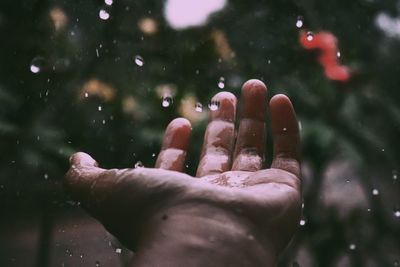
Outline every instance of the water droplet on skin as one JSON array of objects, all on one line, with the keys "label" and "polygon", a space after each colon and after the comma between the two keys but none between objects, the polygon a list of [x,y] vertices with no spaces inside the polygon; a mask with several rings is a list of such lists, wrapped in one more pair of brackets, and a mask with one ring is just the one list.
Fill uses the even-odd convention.
[{"label": "water droplet on skin", "polygon": [[140,67],[142,67],[144,64],[144,60],[140,55],[136,55],[134,60],[136,65]]},{"label": "water droplet on skin", "polygon": [[99,105],[98,107],[98,111],[102,111],[102,106]]},{"label": "water droplet on skin", "polygon": [[352,244],[349,245],[349,249],[351,250],[355,250],[356,249],[356,245],[352,243]]},{"label": "water droplet on skin", "polygon": [[110,15],[106,10],[102,9],[100,9],[99,14],[100,19],[104,20],[108,20],[110,16]]},{"label": "water droplet on skin", "polygon": [[376,196],[379,195],[379,190],[377,189],[373,189],[372,191],[372,195]]},{"label": "water droplet on skin", "polygon": [[166,108],[170,106],[172,104],[172,100],[173,101],[171,96],[164,96],[162,99],[162,107]]},{"label": "water droplet on skin", "polygon": [[308,33],[307,31],[307,36],[306,37],[307,41],[312,41],[314,37],[313,36],[313,32],[309,31]]},{"label": "water droplet on skin", "polygon": [[219,101],[215,101],[214,100],[210,101],[210,102],[208,106],[211,111],[215,111],[218,110],[218,109],[220,105]]},{"label": "water droplet on skin", "polygon": [[109,6],[111,6],[113,4],[113,0],[105,0],[104,3]]},{"label": "water droplet on skin", "polygon": [[300,16],[297,17],[296,26],[298,28],[302,28],[303,24],[303,18]]},{"label": "water droplet on skin", "polygon": [[198,112],[202,112],[203,108],[202,104],[198,102],[198,103],[195,104],[195,111]]},{"label": "water droplet on skin", "polygon": [[137,161],[134,166],[134,168],[143,168],[144,166],[142,162],[141,161]]},{"label": "water droplet on skin", "polygon": [[117,254],[121,254],[122,250],[121,248],[116,248],[115,251]]},{"label": "water droplet on skin", "polygon": [[44,64],[44,58],[40,57],[35,57],[31,62],[30,67],[30,71],[35,74],[39,73],[43,68]]},{"label": "water droplet on skin", "polygon": [[222,89],[225,87],[225,78],[224,77],[220,77],[219,79],[218,86],[221,90]]}]

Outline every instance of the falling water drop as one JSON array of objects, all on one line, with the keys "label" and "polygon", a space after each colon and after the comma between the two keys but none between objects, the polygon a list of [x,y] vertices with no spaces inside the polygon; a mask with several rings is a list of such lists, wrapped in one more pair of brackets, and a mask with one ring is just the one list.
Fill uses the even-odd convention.
[{"label": "falling water drop", "polygon": [[102,111],[102,106],[100,104],[98,107],[98,111]]},{"label": "falling water drop", "polygon": [[219,101],[211,100],[208,106],[211,111],[215,111],[218,110],[219,106],[220,106],[220,102]]},{"label": "falling water drop", "polygon": [[299,223],[301,225],[299,226],[304,226],[306,224],[306,220],[305,219],[301,219]]},{"label": "falling water drop", "polygon": [[398,218],[400,218],[400,209],[395,209],[394,212],[394,216]]},{"label": "falling water drop", "polygon": [[162,99],[162,107],[166,108],[170,106],[171,105],[173,101],[171,96],[164,96]]},{"label": "falling water drop", "polygon": [[352,242],[349,246],[350,251],[351,250],[355,250],[356,249],[356,245],[353,243]]},{"label": "falling water drop", "polygon": [[220,77],[219,79],[218,86],[221,90],[222,89],[225,87],[225,78],[224,77]]},{"label": "falling water drop", "polygon": [[106,0],[104,1],[106,5],[111,6],[113,4],[113,0]]},{"label": "falling water drop", "polygon": [[195,111],[198,112],[202,112],[203,108],[202,104],[199,102],[198,101],[195,105]]},{"label": "falling water drop", "polygon": [[375,188],[372,190],[372,195],[376,196],[379,195],[379,190]]},{"label": "falling water drop", "polygon": [[298,16],[297,18],[296,25],[297,28],[302,28],[303,24],[303,17],[302,16]]},{"label": "falling water drop", "polygon": [[104,20],[108,20],[110,16],[110,14],[104,9],[100,9],[99,14],[100,19]]},{"label": "falling water drop", "polygon": [[44,58],[42,57],[35,57],[31,62],[30,67],[30,71],[35,74],[40,73],[38,72],[42,71],[44,63]]},{"label": "falling water drop", "polygon": [[136,55],[134,60],[136,65],[140,67],[142,67],[144,65],[144,61],[142,57],[140,55]]},{"label": "falling water drop", "polygon": [[312,41],[314,37],[313,34],[313,32],[309,31],[308,30],[307,35],[306,37],[307,41]]}]

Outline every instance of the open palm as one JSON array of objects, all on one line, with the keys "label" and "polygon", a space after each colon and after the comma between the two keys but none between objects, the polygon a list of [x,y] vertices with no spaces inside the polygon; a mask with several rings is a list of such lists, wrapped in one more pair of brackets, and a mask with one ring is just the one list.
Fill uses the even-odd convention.
[{"label": "open palm", "polygon": [[263,240],[268,238],[269,244],[279,251],[285,247],[297,227],[301,211],[300,169],[299,162],[299,136],[298,125],[292,105],[286,96],[278,95],[272,98],[269,105],[269,110],[274,148],[274,153],[271,168],[264,168],[265,156],[267,101],[267,91],[265,85],[257,80],[250,80],[243,85],[241,100],[241,116],[237,132],[235,129],[236,97],[229,92],[221,92],[214,96],[212,102],[217,103],[218,109],[210,111],[210,119],[206,131],[196,177],[182,173],[192,125],[185,119],[179,118],[172,121],[166,130],[161,151],[157,159],[155,168],[115,169],[107,170],[97,167],[97,163],[87,154],[81,152],[71,156],[71,167],[66,176],[66,186],[70,193],[83,204],[86,209],[103,223],[105,227],[126,245],[133,249],[137,248],[150,233],[155,221],[173,220],[180,229],[200,229],[205,217],[217,225],[229,218],[236,222],[246,224],[249,228],[254,229],[257,236],[250,235],[250,239]]}]

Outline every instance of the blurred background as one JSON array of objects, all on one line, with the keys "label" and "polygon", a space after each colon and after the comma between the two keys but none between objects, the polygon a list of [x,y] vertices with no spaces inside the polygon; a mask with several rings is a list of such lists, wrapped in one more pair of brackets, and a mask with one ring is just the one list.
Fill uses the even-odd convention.
[{"label": "blurred background", "polygon": [[0,8],[0,266],[66,266],[124,266],[132,254],[122,246],[63,192],[62,179],[68,168],[68,158],[75,150],[89,153],[105,168],[120,168],[153,165],[160,146],[163,130],[170,120],[178,116],[187,117],[193,123],[193,136],[186,167],[189,174],[194,173],[206,123],[210,96],[225,89],[239,96],[241,84],[249,78],[261,79],[268,85],[270,95],[283,92],[291,98],[298,115],[302,138],[304,209],[298,233],[281,258],[280,266],[400,266],[400,190],[398,174],[400,166],[400,0],[355,0],[351,1],[285,0],[280,1],[196,0],[137,1],[129,0],[23,0],[19,1],[1,0]]}]

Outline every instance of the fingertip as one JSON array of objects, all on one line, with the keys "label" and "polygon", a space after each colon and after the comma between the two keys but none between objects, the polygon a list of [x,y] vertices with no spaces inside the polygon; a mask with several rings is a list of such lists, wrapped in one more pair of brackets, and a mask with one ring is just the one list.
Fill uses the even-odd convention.
[{"label": "fingertip", "polygon": [[89,154],[82,152],[77,152],[70,156],[69,160],[71,167],[72,165],[76,166],[80,166],[97,167],[98,165],[98,164]]},{"label": "fingertip", "polygon": [[265,84],[261,81],[256,79],[251,79],[244,83],[242,87],[241,103],[241,118],[250,118],[255,119],[261,121],[265,121],[267,106],[267,88]]},{"label": "fingertip", "polygon": [[188,119],[182,118],[176,118],[169,123],[165,132],[164,137],[163,145],[162,149],[173,148],[181,149],[186,150],[188,145],[189,140],[192,128],[191,124]]},{"label": "fingertip", "polygon": [[242,88],[242,92],[254,91],[254,90],[262,92],[263,91],[267,92],[267,88],[265,84],[261,80],[255,79],[250,79],[243,84]]},{"label": "fingertip", "polygon": [[[229,92],[224,91],[218,93],[211,99],[210,114],[210,120],[219,119],[232,122],[235,118],[236,111],[237,99],[235,95]],[[212,108],[213,105],[216,105],[215,108]]]}]

